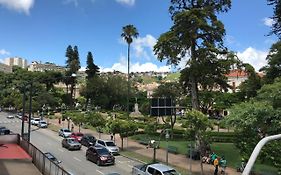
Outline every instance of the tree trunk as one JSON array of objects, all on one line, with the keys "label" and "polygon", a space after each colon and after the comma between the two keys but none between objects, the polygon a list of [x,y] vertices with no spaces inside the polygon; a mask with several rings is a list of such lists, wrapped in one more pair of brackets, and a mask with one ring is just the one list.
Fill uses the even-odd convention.
[{"label": "tree trunk", "polygon": [[[197,85],[198,85],[195,77],[193,71],[192,72],[189,77],[189,82],[191,90],[191,96],[192,100],[191,101],[192,105],[192,109],[199,110],[199,106],[198,93],[198,89]],[[194,64],[192,63],[196,61],[196,54],[195,56],[196,52],[195,47],[196,43],[195,39],[192,40],[191,49],[191,66]]]},{"label": "tree trunk", "polygon": [[127,52],[128,56],[128,64],[127,62],[128,66],[127,69],[128,67],[128,72],[127,75],[128,73],[127,77],[128,75],[127,79],[128,77],[127,82],[127,116],[129,119],[129,102],[130,88],[130,43],[128,43],[128,54]]},{"label": "tree trunk", "polygon": [[121,137],[121,150],[123,150],[123,139],[125,138]]}]

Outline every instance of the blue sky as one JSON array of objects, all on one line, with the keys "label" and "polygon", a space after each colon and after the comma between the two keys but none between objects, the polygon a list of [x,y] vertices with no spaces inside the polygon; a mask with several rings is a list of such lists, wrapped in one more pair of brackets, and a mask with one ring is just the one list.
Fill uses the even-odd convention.
[{"label": "blue sky", "polygon": [[[166,62],[160,63],[154,55],[152,49],[159,36],[171,28],[172,22],[168,10],[170,0],[0,0],[0,19],[1,23],[0,34],[0,60],[9,57],[18,56],[27,59],[30,64],[33,61],[52,62],[64,66],[66,58],[65,51],[68,45],[77,45],[79,50],[81,66],[85,68],[87,52],[90,51],[94,54],[94,62],[105,71],[119,70],[126,73],[127,57],[127,46],[120,36],[122,31],[122,27],[128,24],[133,24],[138,30],[139,34],[139,38],[134,41],[131,52],[131,71],[168,71],[170,66],[166,66]],[[266,36],[270,30],[270,26],[272,22],[269,18],[273,13],[273,7],[266,4],[266,0],[233,0],[231,9],[228,13],[220,14],[219,18],[224,23],[226,31],[225,44],[229,49],[237,53],[239,58],[245,62],[252,64],[257,70],[261,67],[266,64],[265,58],[272,43],[277,41],[276,36]]]}]

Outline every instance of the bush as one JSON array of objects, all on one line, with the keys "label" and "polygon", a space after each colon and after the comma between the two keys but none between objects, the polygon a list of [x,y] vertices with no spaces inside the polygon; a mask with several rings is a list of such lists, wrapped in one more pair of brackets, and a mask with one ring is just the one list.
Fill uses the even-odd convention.
[{"label": "bush", "polygon": [[209,132],[207,133],[209,137],[211,142],[218,142],[229,143],[233,143],[235,139],[236,134],[233,132]]}]

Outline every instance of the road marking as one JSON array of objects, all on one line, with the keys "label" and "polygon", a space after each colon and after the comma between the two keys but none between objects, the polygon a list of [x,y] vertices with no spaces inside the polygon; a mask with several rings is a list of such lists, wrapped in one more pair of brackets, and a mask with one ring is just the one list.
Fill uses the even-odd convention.
[{"label": "road marking", "polygon": [[65,151],[59,148],[58,150],[61,152],[63,152]]},{"label": "road marking", "polygon": [[127,165],[128,167],[133,168],[133,166],[131,165]]},{"label": "road marking", "polygon": [[104,175],[104,173],[98,170],[96,170],[97,172],[103,175]]},{"label": "road marking", "polygon": [[76,157],[73,157],[74,159],[81,162],[81,160]]}]

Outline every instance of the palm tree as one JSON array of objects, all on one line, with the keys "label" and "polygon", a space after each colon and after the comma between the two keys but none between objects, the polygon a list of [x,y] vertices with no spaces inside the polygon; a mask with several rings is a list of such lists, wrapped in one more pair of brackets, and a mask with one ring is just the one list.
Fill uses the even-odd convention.
[{"label": "palm tree", "polygon": [[129,76],[130,72],[130,45],[133,41],[133,38],[137,38],[139,34],[137,30],[133,25],[129,24],[130,25],[127,25],[122,28],[122,32],[121,37],[127,42],[128,46],[128,53],[127,51],[128,57],[128,76],[127,74],[128,78],[127,89],[128,89],[127,96],[127,114],[129,118],[129,101],[130,85],[130,74]]}]

